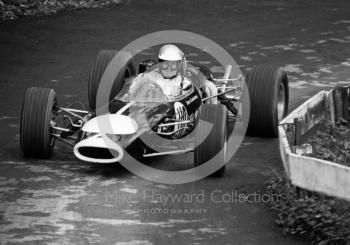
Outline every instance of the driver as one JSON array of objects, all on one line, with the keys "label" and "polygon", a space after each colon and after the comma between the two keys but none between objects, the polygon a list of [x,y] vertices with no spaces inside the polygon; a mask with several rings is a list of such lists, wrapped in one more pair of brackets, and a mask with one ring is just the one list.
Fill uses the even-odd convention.
[{"label": "driver", "polygon": [[[148,77],[153,80],[162,87],[164,93],[171,98],[180,96],[184,92],[185,92],[191,88],[191,83],[184,75],[186,68],[186,59],[183,52],[175,45],[171,44],[166,44],[160,48],[158,56],[158,67],[153,70],[153,71],[143,74],[143,76]],[[217,94],[217,89],[215,85],[211,82],[209,80],[205,80],[205,91],[208,96],[213,96]],[[217,104],[217,97],[213,97],[215,98],[210,99],[212,104]]]}]

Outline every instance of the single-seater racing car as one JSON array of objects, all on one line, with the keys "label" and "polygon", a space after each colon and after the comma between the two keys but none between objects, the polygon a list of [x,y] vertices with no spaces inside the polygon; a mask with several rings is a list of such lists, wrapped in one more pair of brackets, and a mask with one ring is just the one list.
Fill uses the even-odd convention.
[{"label": "single-seater racing car", "polygon": [[[289,93],[287,74],[278,67],[261,65],[253,67],[245,77],[230,77],[231,66],[227,66],[223,78],[215,78],[208,68],[191,62],[184,75],[191,81],[191,85],[177,97],[170,98],[164,94],[161,87],[153,80],[137,74],[150,72],[154,66],[154,62],[146,61],[140,63],[137,69],[132,58],[127,57],[122,68],[116,76],[109,96],[106,113],[98,115],[96,101],[101,79],[106,69],[117,52],[104,50],[99,53],[90,70],[88,85],[89,110],[82,108],[67,108],[59,106],[54,90],[49,88],[33,87],[27,89],[22,108],[20,126],[20,145],[22,153],[26,157],[48,158],[52,152],[55,141],[59,140],[71,146],[76,157],[84,161],[100,163],[109,163],[121,161],[127,151],[138,159],[166,155],[183,154],[189,152],[194,152],[194,161],[193,166],[198,166],[209,160],[221,151],[220,161],[227,163],[226,153],[228,129],[232,128],[235,122],[242,119],[243,109],[241,96],[248,88],[250,101],[250,113],[247,134],[255,136],[265,136],[272,137],[277,136],[277,123],[287,114]],[[207,96],[203,88],[205,79],[212,81],[217,87],[218,104],[210,104],[211,98]],[[115,142],[116,147],[111,148],[102,137],[102,132]],[[212,175],[223,176],[225,169],[224,165]],[[110,121],[107,128],[101,127],[100,121]],[[207,127],[201,122],[209,122],[212,126],[209,133]]]}]

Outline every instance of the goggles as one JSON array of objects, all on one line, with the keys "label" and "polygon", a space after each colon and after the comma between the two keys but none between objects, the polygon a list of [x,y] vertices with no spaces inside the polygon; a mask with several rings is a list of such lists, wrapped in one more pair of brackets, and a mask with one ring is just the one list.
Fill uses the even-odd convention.
[{"label": "goggles", "polygon": [[172,70],[177,70],[179,66],[181,61],[164,61],[162,62],[161,63],[161,69],[165,70],[170,68]]}]

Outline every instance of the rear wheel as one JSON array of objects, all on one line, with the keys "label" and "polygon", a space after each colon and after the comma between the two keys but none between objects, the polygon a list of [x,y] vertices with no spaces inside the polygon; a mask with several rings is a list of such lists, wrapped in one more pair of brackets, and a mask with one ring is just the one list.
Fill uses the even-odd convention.
[{"label": "rear wheel", "polygon": [[[194,150],[194,165],[195,167],[203,164],[216,156],[220,151],[219,160],[214,164],[221,165],[225,162],[226,164],[226,159],[227,125],[227,111],[226,107],[220,104],[205,104],[200,107],[198,116],[200,121],[196,127],[195,132],[195,144],[196,148]],[[225,169],[225,165],[211,175],[215,177],[220,177],[224,175]],[[206,135],[208,135],[205,139],[202,138]],[[209,129],[210,130],[209,135],[208,133]]]},{"label": "rear wheel", "polygon": [[55,132],[52,126],[54,124],[57,117],[56,109],[57,103],[56,95],[53,89],[46,88],[30,87],[26,92],[22,107],[20,123],[20,144],[21,150],[24,156],[29,157],[48,158],[52,152],[55,141],[53,134]]},{"label": "rear wheel", "polygon": [[[88,95],[89,105],[91,110],[96,110],[96,104],[97,94],[99,87],[101,79],[107,67],[117,53],[117,51],[113,50],[104,50],[100,51],[91,67],[88,82]],[[136,68],[133,61],[131,57],[121,53],[121,59],[124,64],[115,78],[114,82],[112,86],[111,91],[102,91],[109,95],[109,102],[118,94],[125,83],[126,79],[135,75],[136,73]]]},{"label": "rear wheel", "polygon": [[250,100],[250,116],[247,133],[252,136],[263,136],[274,137],[278,136],[278,124],[286,115],[288,111],[289,92],[288,85],[288,78],[286,72],[277,67],[271,66],[254,66],[247,75],[246,80],[249,92]]}]

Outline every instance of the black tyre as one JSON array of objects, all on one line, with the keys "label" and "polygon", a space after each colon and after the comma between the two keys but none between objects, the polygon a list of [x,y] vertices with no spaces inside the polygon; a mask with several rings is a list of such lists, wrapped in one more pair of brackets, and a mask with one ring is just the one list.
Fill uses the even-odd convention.
[{"label": "black tyre", "polygon": [[[99,89],[100,81],[107,67],[117,52],[113,50],[103,50],[100,51],[91,67],[88,82],[88,95],[89,105],[91,110],[96,110],[96,100],[98,89]],[[126,78],[133,77],[136,73],[136,68],[132,58],[129,56],[122,54],[122,61],[125,65],[121,68],[118,74],[116,74],[114,82],[111,91],[102,91],[102,93],[109,94],[109,101],[111,101],[119,92],[123,86],[125,82]]]},{"label": "black tyre", "polygon": [[[226,164],[226,152],[227,130],[227,111],[226,107],[220,104],[205,104],[200,107],[198,117],[200,121],[196,127],[195,132],[195,145],[197,146],[194,150],[194,165],[195,167],[203,164],[213,158],[223,149],[224,149],[220,155],[220,160],[215,163],[221,165],[224,161]],[[220,177],[224,175],[225,169],[225,165],[211,175],[215,177]],[[212,127],[210,133],[208,134],[210,127]],[[202,138],[206,135],[209,135],[204,139]]]},{"label": "black tyre", "polygon": [[252,136],[261,136],[274,137],[278,136],[278,129],[277,129],[279,121],[283,119],[287,115],[289,98],[288,78],[286,72],[277,67],[271,66],[256,66],[251,69],[246,78],[250,99],[250,115],[247,133]]},{"label": "black tyre", "polygon": [[48,158],[52,152],[55,141],[55,139],[52,134],[55,132],[50,125],[54,123],[57,117],[56,110],[57,102],[56,95],[53,89],[45,88],[32,87],[27,90],[22,106],[20,122],[20,145],[22,153],[26,157]]}]

